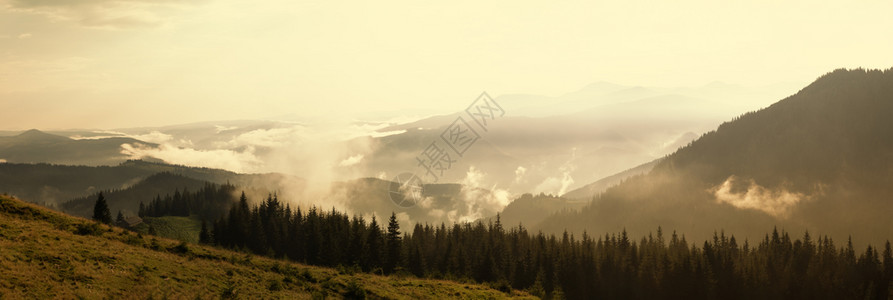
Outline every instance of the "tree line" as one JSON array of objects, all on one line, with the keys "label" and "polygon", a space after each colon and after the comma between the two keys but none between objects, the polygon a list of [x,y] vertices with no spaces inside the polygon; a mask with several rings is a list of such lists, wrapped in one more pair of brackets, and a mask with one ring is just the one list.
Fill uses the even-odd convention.
[{"label": "tree line", "polygon": [[244,193],[226,215],[213,222],[212,228],[203,225],[202,242],[229,248],[316,265],[349,267],[380,274],[406,273],[421,277],[482,282],[503,290],[515,289],[526,290],[541,297],[578,299],[595,298],[652,299],[670,298],[777,299],[887,299],[893,277],[893,255],[889,241],[881,250],[871,246],[857,255],[850,240],[838,248],[829,236],[812,237],[807,231],[801,238],[792,238],[787,232],[774,230],[761,240],[740,242],[734,237],[721,232],[702,244],[691,243],[674,231],[668,238],[661,229],[636,241],[625,232],[594,237],[584,232],[579,238],[567,233],[560,236],[531,233],[521,226],[504,228],[497,216],[495,223],[478,222],[436,226],[416,224],[410,232],[402,232],[393,213],[384,228],[374,216],[368,223],[363,217],[348,215],[335,210],[323,211],[313,207],[306,211],[285,205],[272,195],[257,205],[250,206]]},{"label": "tree line", "polygon": [[206,183],[203,187],[196,191],[192,192],[185,188],[181,192],[178,188],[173,195],[168,194],[163,197],[158,195],[146,204],[140,201],[138,212],[139,217],[185,216],[189,216],[193,214],[198,215],[200,219],[212,220],[226,213],[227,209],[235,200],[236,187],[230,183],[219,185],[211,183]]}]

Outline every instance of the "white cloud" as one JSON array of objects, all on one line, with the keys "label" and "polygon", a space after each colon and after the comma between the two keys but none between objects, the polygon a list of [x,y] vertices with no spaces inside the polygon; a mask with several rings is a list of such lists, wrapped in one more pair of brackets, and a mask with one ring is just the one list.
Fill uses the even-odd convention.
[{"label": "white cloud", "polygon": [[745,209],[753,209],[762,211],[770,215],[781,218],[786,218],[794,206],[807,198],[801,193],[790,192],[784,189],[780,189],[773,191],[756,184],[752,179],[747,182],[748,186],[747,190],[742,193],[732,193],[731,190],[733,185],[740,179],[733,175],[728,178],[720,185],[711,189],[718,203],[727,203],[738,208]]},{"label": "white cloud", "polygon": [[147,134],[137,135],[131,135],[132,138],[143,141],[151,143],[161,144],[169,142],[173,140],[173,136],[168,134],[163,133],[158,131],[153,131]]},{"label": "white cloud", "polygon": [[482,188],[483,180],[486,174],[472,166],[470,166],[462,182],[460,202],[455,203],[453,209],[448,214],[448,219],[452,222],[470,222],[484,217],[488,217],[495,214],[500,211],[511,202],[511,193],[504,189],[500,189],[495,185],[488,189]]},{"label": "white cloud", "polygon": [[434,218],[440,219],[443,218],[446,213],[444,210],[440,209],[433,209],[428,212],[428,215]]},{"label": "white cloud", "polygon": [[515,171],[515,176],[514,183],[517,184],[522,182],[523,178],[526,173],[527,169],[526,168],[522,166],[518,166],[516,170]]},{"label": "white cloud", "polygon": [[283,146],[289,143],[294,142],[295,138],[300,138],[303,128],[298,126],[293,127],[266,129],[257,129],[237,136],[232,140],[225,143],[221,146],[228,147],[241,147],[245,146],[260,147],[278,147]]},{"label": "white cloud", "polygon": [[406,132],[406,130],[396,130],[396,131],[376,132],[378,131],[370,133],[369,136],[378,138],[379,137],[384,137],[394,135],[401,134]]},{"label": "white cloud", "polygon": [[358,154],[349,157],[343,160],[339,163],[339,166],[346,167],[355,165],[363,160],[364,156],[363,154]]},{"label": "white cloud", "polygon": [[33,35],[30,33],[22,33],[17,36],[18,39],[27,39],[32,37]]},{"label": "white cloud", "polygon": [[434,203],[434,199],[431,197],[425,197],[421,199],[415,204],[424,209],[427,209],[431,208]]},{"label": "white cloud", "polygon": [[564,163],[558,170],[560,174],[556,176],[551,176],[546,178],[538,185],[534,189],[534,193],[542,193],[553,194],[559,196],[565,194],[573,183],[575,182],[571,174],[576,168],[576,167],[573,163],[576,158],[576,147],[571,148],[571,154],[569,160]]},{"label": "white cloud", "polygon": [[140,159],[150,157],[157,158],[169,163],[190,166],[216,168],[230,170],[236,172],[246,173],[255,172],[261,168],[264,163],[250,151],[238,151],[221,149],[213,150],[197,150],[189,148],[181,148],[163,144],[156,148],[139,145],[121,144],[121,153],[126,155],[132,159]]},{"label": "white cloud", "polygon": [[222,132],[231,130],[238,129],[238,127],[236,126],[229,126],[215,125],[215,129],[218,134]]},{"label": "white cloud", "polygon": [[[159,131],[155,131],[145,134],[138,134],[134,135],[115,131],[93,131],[99,135],[86,137],[78,135],[73,136],[70,138],[77,140],[92,140],[121,137],[127,137],[150,143],[161,144],[167,143],[173,140],[173,135],[163,133]],[[180,139],[180,143],[191,143],[191,142]]]},{"label": "white cloud", "polygon": [[[377,148],[375,140],[367,138],[344,139],[351,136],[368,136],[370,128],[345,124],[295,124],[280,122],[272,128],[251,130],[246,132],[223,132],[231,127],[211,126],[212,134],[203,136],[198,148],[176,132],[153,132],[146,134],[128,136],[147,141],[157,142],[160,146],[156,148],[137,145],[122,145],[122,153],[133,159],[152,157],[173,164],[219,168],[242,173],[259,173],[276,172],[301,177],[307,180],[280,192],[309,203],[346,206],[328,196],[332,182],[367,176],[368,171],[362,162]],[[108,132],[104,135],[125,135],[119,132]],[[221,131],[216,136],[213,131]]]},{"label": "white cloud", "polygon": [[407,226],[403,228],[411,228],[408,226],[410,222],[410,216],[405,212],[398,212],[400,213],[396,213],[396,218],[401,225],[407,225]]}]

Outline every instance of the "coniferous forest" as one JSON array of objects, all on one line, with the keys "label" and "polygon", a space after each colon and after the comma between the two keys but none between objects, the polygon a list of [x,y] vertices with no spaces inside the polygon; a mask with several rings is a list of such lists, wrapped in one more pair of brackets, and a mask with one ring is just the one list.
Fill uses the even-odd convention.
[{"label": "coniferous forest", "polygon": [[226,213],[227,208],[234,200],[233,194],[237,188],[231,184],[225,184],[219,185],[211,183],[206,183],[202,188],[194,192],[185,189],[181,192],[178,188],[173,195],[168,194],[163,197],[158,195],[151,201],[147,203],[140,202],[139,206],[138,215],[142,217],[181,216],[188,216],[191,214],[196,214],[203,219],[212,219],[218,216]]},{"label": "coniferous forest", "polygon": [[742,241],[727,233],[717,232],[711,240],[703,242],[687,241],[683,234],[664,231],[660,228],[645,237],[633,237],[624,232],[596,236],[564,234],[559,236],[528,232],[523,226],[506,227],[497,219],[492,223],[477,222],[448,225],[417,224],[411,229],[401,229],[394,214],[388,220],[366,219],[335,211],[293,209],[272,195],[258,205],[251,206],[244,193],[226,215],[213,222],[212,228],[203,227],[202,242],[223,247],[315,265],[336,267],[381,274],[409,274],[420,277],[487,283],[501,290],[518,289],[546,298],[591,299],[603,298],[626,299],[672,299],[687,298],[761,299],[886,299],[893,276],[893,255],[889,241],[881,247],[868,246],[864,251],[856,251],[851,240],[838,244],[826,236],[813,236],[807,232],[795,235],[774,229],[759,241]]}]

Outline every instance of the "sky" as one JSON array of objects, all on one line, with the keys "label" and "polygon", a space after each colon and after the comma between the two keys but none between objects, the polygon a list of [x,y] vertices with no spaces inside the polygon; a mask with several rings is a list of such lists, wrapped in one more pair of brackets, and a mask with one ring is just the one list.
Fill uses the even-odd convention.
[{"label": "sky", "polygon": [[146,0],[0,0],[0,113],[4,117],[0,130],[138,127],[220,120],[285,118],[302,120],[375,119],[449,113],[462,109],[484,90],[493,95],[520,93],[558,96],[600,81],[643,86],[698,86],[717,81],[750,86],[795,82],[807,83],[836,68],[891,68],[893,48],[893,1],[712,1],[464,1],[432,2],[411,1],[363,2],[332,1]]}]

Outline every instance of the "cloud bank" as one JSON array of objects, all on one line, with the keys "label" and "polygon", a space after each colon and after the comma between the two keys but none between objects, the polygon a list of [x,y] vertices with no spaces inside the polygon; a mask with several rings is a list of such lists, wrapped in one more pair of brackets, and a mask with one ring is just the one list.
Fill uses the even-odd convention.
[{"label": "cloud bank", "polygon": [[[576,153],[577,149],[575,147],[571,149],[570,158],[565,163],[560,166],[558,170],[560,174],[557,176],[550,176],[546,178],[538,185],[534,189],[534,193],[543,193],[557,195],[559,196],[565,194],[569,189],[571,185],[575,182],[571,174],[576,170],[576,166],[574,162],[576,158]],[[521,175],[527,171],[522,168],[515,171],[518,176],[518,171],[522,171]]]},{"label": "cloud bank", "polygon": [[752,209],[762,211],[778,218],[787,218],[794,206],[807,198],[804,194],[800,193],[791,192],[784,189],[771,190],[761,186],[751,179],[746,182],[747,188],[745,192],[736,193],[732,191],[733,186],[740,183],[738,178],[733,175],[726,179],[723,183],[711,189],[718,203],[726,203],[741,209]]}]

